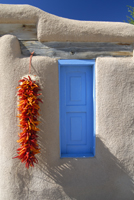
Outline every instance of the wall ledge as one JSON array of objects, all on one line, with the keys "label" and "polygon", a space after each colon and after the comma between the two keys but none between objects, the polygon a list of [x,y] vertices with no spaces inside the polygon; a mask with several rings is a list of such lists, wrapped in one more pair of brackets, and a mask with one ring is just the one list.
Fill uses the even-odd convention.
[{"label": "wall ledge", "polygon": [[68,42],[66,41],[75,42],[113,42],[130,43],[128,44],[134,43],[134,26],[130,24],[121,22],[107,22],[85,21],[81,21],[68,19],[56,16],[43,11],[35,7],[28,5],[16,5],[4,4],[0,4],[0,23],[3,24],[35,24],[37,27],[37,39],[42,42],[56,41],[63,42]]}]

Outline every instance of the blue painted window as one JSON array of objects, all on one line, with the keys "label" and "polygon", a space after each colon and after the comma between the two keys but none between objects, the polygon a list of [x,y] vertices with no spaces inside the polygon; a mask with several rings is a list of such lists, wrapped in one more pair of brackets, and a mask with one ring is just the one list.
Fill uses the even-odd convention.
[{"label": "blue painted window", "polygon": [[60,151],[61,157],[93,157],[95,154],[95,60],[59,60],[59,83],[60,115]]}]

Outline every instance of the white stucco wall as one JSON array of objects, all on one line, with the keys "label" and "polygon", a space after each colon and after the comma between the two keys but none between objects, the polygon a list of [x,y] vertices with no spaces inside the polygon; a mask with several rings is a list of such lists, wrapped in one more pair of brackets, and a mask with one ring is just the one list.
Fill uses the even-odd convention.
[{"label": "white stucco wall", "polygon": [[32,62],[32,74],[39,75],[42,86],[43,99],[44,103],[41,106],[41,119],[39,143],[41,148],[41,154],[38,155],[39,163],[32,169],[27,170],[23,164],[17,159],[12,159],[16,154],[17,143],[19,128],[17,127],[18,121],[16,117],[17,113],[16,109],[17,105],[16,88],[18,84],[18,80],[24,75],[28,73],[29,63],[29,58],[21,56],[19,42],[15,36],[7,35],[0,38],[0,128],[0,200],[55,200],[59,199],[88,200],[127,200],[132,200],[134,197],[134,184],[133,186],[134,176],[133,166],[134,160],[134,149],[133,145],[134,139],[134,124],[133,120],[134,100],[134,83],[133,79],[134,75],[134,63],[133,58],[98,58],[96,61],[96,147],[96,154],[95,158],[77,159],[73,158],[59,159],[59,103],[58,72],[58,63],[56,59],[45,57],[33,57]]}]

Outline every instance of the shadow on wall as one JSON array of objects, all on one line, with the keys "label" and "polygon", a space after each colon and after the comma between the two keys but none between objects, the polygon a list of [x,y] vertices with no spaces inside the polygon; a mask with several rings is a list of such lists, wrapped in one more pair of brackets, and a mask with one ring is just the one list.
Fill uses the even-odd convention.
[{"label": "shadow on wall", "polygon": [[[85,200],[119,200],[117,199],[124,200],[134,200],[134,186],[132,181],[129,175],[124,171],[122,166],[114,156],[112,155],[99,138],[96,138],[96,158],[85,158],[81,159],[77,158],[77,159],[73,158],[63,159],[55,158],[54,160],[51,156],[46,153],[46,149],[42,150],[42,152],[44,155],[40,161],[40,170],[48,176],[52,180],[62,187],[63,190],[68,197],[68,199]],[[53,199],[64,199],[60,188],[57,188]],[[55,150],[51,145],[52,151],[56,151]],[[44,144],[42,144],[42,149],[43,149]],[[45,189],[44,191],[44,197],[45,195]],[[46,168],[43,167],[46,166]]]}]

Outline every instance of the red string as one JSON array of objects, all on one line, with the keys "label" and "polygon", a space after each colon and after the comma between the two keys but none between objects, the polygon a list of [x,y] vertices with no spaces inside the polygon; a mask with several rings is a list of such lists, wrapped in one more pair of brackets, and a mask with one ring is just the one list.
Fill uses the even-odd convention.
[{"label": "red string", "polygon": [[30,56],[30,60],[29,67],[29,74],[31,74],[31,65],[32,57],[34,53],[34,51],[33,51]]}]

